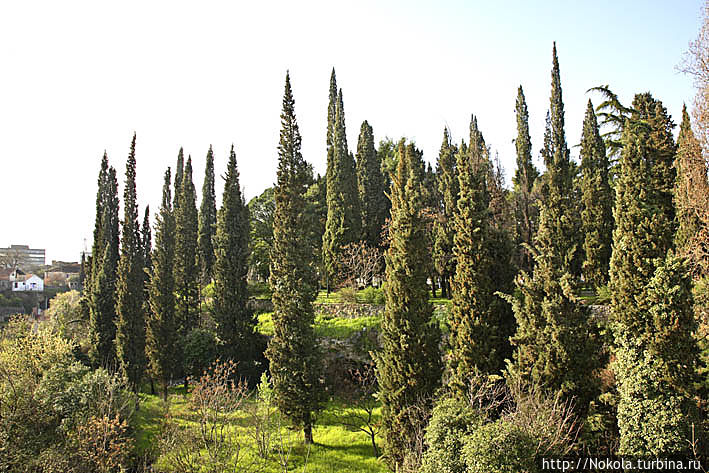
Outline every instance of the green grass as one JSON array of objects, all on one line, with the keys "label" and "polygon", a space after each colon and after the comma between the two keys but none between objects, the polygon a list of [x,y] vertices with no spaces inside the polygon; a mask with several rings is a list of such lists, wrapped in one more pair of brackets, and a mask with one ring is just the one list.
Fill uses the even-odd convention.
[{"label": "green grass", "polygon": [[[372,316],[353,318],[343,318],[320,314],[315,316],[315,325],[314,330],[317,337],[342,339],[346,339],[359,332],[365,329],[378,328],[381,322],[381,316]],[[272,312],[258,315],[258,320],[257,331],[264,335],[271,336],[274,332],[272,317]]]},{"label": "green grass", "polygon": [[[368,435],[362,432],[349,430],[338,422],[337,416],[342,410],[343,406],[341,402],[330,402],[322,412],[318,414],[313,434],[315,444],[308,449],[302,442],[302,431],[293,431],[284,424],[282,431],[292,448],[291,459],[292,466],[289,471],[304,471],[309,473],[352,472],[377,473],[388,471],[385,465],[375,457]],[[141,405],[132,423],[135,433],[138,454],[144,454],[154,450],[165,410],[163,402],[159,397],[148,394],[141,394]],[[174,392],[169,396],[170,412],[172,419],[196,433],[199,427],[194,414],[190,412],[186,396]],[[247,455],[252,455],[251,442],[248,432],[248,415],[244,412],[236,413],[229,425],[239,442],[246,446]],[[268,473],[281,471],[277,462],[278,454],[274,451],[265,463],[263,471]],[[378,408],[374,413],[377,420],[381,414]],[[307,463],[305,471],[302,467],[307,456]],[[158,457],[155,465],[161,465],[161,461]],[[381,438],[377,442],[381,447]]]}]

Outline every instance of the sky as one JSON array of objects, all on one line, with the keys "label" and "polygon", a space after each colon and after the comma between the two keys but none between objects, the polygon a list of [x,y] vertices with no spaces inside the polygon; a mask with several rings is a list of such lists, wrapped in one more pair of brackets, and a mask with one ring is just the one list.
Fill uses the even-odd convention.
[{"label": "sky", "polygon": [[[46,249],[48,260],[77,261],[84,247],[90,250],[95,212],[96,180],[104,149],[122,184],[131,138],[137,132],[137,186],[141,215],[147,203],[154,213],[159,207],[164,170],[174,166],[180,146],[192,156],[196,189],[200,196],[207,150],[213,145],[217,176],[224,174],[230,146],[234,144],[246,199],[256,196],[275,181],[282,95],[286,71],[290,71],[304,156],[318,173],[325,174],[325,137],[330,71],[334,67],[343,94],[349,148],[354,152],[363,119],[373,126],[376,142],[385,137],[414,139],[427,161],[435,164],[445,125],[457,142],[466,137],[471,115],[475,114],[486,142],[499,155],[508,179],[514,172],[515,102],[518,85],[523,85],[529,109],[533,151],[537,162],[549,100],[553,41],[557,43],[565,108],[566,134],[572,157],[576,157],[587,100],[601,101],[599,96],[585,92],[591,87],[607,84],[628,104],[635,93],[650,91],[679,123],[683,103],[691,104],[694,93],[691,78],[677,71],[690,42],[697,37],[701,21],[702,0],[501,1],[259,1],[169,1],[29,1],[0,3],[0,191],[0,247],[18,243]],[[220,203],[223,181],[217,177],[217,199]]]}]

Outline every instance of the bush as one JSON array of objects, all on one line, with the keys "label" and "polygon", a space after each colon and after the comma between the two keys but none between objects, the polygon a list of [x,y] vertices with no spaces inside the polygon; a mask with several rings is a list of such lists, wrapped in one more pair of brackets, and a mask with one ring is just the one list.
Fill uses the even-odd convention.
[{"label": "bush", "polygon": [[360,295],[363,301],[364,302],[369,304],[382,305],[385,303],[385,296],[384,291],[380,288],[376,288],[369,286],[360,292]]},{"label": "bush", "polygon": [[536,441],[528,434],[515,425],[503,419],[477,427],[467,438],[466,436],[460,462],[466,466],[465,473],[485,473],[489,472],[506,473],[514,473],[521,472],[534,473],[542,471],[537,463],[536,455]]},{"label": "bush", "polygon": [[183,339],[181,344],[183,348],[184,359],[184,369],[186,376],[196,378],[200,377],[208,367],[212,365],[217,358],[217,340],[214,332],[198,328],[189,332]]},{"label": "bush", "polygon": [[342,303],[357,303],[357,289],[350,287],[344,287],[338,291],[336,295],[337,295],[337,300]]},{"label": "bush", "polygon": [[597,294],[595,304],[604,305],[610,304],[611,300],[611,292],[608,284],[606,284],[597,288]]}]

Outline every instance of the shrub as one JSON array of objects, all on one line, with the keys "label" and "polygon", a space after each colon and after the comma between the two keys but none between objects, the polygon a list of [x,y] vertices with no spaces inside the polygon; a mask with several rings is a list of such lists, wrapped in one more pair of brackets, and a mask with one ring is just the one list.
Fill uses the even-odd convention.
[{"label": "shrub", "polygon": [[376,288],[369,286],[360,292],[360,295],[364,303],[379,305],[383,305],[385,302],[385,296],[384,291],[380,288]]},{"label": "shrub", "polygon": [[350,287],[342,287],[337,293],[337,301],[344,303],[357,303],[357,289]]},{"label": "shrub", "polygon": [[537,465],[536,455],[536,440],[517,426],[503,419],[480,426],[469,435],[465,439],[460,462],[466,466],[465,473],[485,473],[489,472],[506,473],[514,473],[521,472],[534,473],[543,471]]},{"label": "shrub", "polygon": [[198,328],[189,332],[182,341],[184,366],[184,370],[187,376],[196,378],[201,376],[207,368],[211,366],[217,358],[217,339],[213,332]]}]

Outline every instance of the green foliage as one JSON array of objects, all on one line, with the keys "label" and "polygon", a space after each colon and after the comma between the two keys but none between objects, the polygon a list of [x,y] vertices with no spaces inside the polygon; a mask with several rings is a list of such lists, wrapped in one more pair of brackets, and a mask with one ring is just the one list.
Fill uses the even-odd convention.
[{"label": "green foliage", "polygon": [[46,312],[46,317],[53,330],[64,338],[73,342],[83,348],[87,348],[88,340],[86,329],[89,322],[84,317],[81,305],[81,296],[78,291],[71,291],[60,293],[50,300],[50,305]]},{"label": "green foliage", "polygon": [[170,381],[178,372],[175,368],[178,358],[175,345],[177,340],[177,330],[175,317],[174,273],[175,233],[175,224],[170,187],[171,174],[169,167],[165,173],[161,207],[156,219],[156,231],[155,248],[148,286],[148,298],[150,309],[146,319],[146,350],[151,374],[163,384],[163,397],[167,398],[167,388]]},{"label": "green foliage", "polygon": [[115,169],[108,166],[108,158],[104,152],[98,185],[97,200],[97,213],[94,234],[94,243],[92,248],[91,275],[85,291],[89,313],[89,331],[91,342],[89,354],[94,366],[114,366],[116,359],[114,340],[116,331],[116,275],[119,251],[118,186]]},{"label": "green foliage", "polygon": [[370,286],[359,292],[359,295],[363,303],[378,305],[384,305],[385,301],[385,291],[381,288],[377,288]]},{"label": "green foliage", "polygon": [[406,146],[403,141],[399,145],[399,159],[390,194],[392,203],[391,222],[389,229],[389,248],[386,254],[386,306],[381,331],[381,350],[376,354],[377,376],[380,388],[380,397],[383,407],[383,424],[385,435],[385,455],[390,466],[401,465],[408,450],[421,420],[412,410],[413,403],[424,402],[439,387],[442,368],[438,348],[440,333],[437,327],[431,325],[432,308],[428,301],[426,262],[430,257],[426,244],[422,212],[421,155],[412,143]]},{"label": "green foliage", "polygon": [[613,216],[612,212],[613,200],[609,180],[609,169],[610,165],[605,150],[605,145],[600,135],[597,121],[591,101],[589,100],[584,121],[581,145],[581,163],[582,173],[581,190],[582,194],[581,201],[583,209],[581,214],[582,222],[581,230],[584,237],[583,249],[585,257],[582,268],[585,283],[598,287],[607,283],[611,252],[613,224]]},{"label": "green foliage", "polygon": [[450,321],[451,330],[450,341],[451,348],[448,359],[451,380],[450,384],[463,396],[466,383],[472,373],[492,374],[501,371],[507,351],[509,332],[504,320],[509,308],[495,303],[497,299],[492,279],[492,271],[499,271],[501,259],[493,260],[491,241],[492,234],[489,184],[488,179],[490,164],[482,135],[478,128],[477,121],[473,115],[470,128],[470,146],[467,153],[458,153],[457,166],[459,185],[459,194],[453,222],[453,249],[456,261],[456,271],[452,281],[453,299]]},{"label": "green foliage", "polygon": [[388,215],[389,207],[388,200],[385,194],[386,181],[382,173],[380,156],[376,152],[372,128],[365,119],[361,126],[358,140],[356,165],[359,195],[359,200],[361,204],[362,238],[370,248],[378,248],[381,243],[381,236],[382,228]]},{"label": "green foliage", "polygon": [[[358,189],[356,168],[353,155],[348,151],[345,126],[345,116],[341,88],[336,98],[333,126],[328,123],[328,131],[332,129],[332,135],[328,134],[328,167],[326,175],[327,205],[327,218],[323,240],[323,257],[326,271],[332,282],[337,283],[340,277],[340,262],[342,250],[346,245],[360,241],[362,232],[362,219]],[[335,78],[334,69],[331,81],[331,93]]]},{"label": "green foliage", "polygon": [[199,214],[197,246],[198,246],[198,256],[200,275],[200,282],[203,286],[209,283],[213,276],[213,270],[215,262],[215,252],[214,243],[217,221],[217,215],[214,176],[214,160],[212,146],[210,145],[207,155],[206,161],[205,174],[202,191],[202,199]]},{"label": "green foliage", "polygon": [[[73,345],[58,334],[41,326],[35,329],[24,319],[16,319],[5,328],[0,339],[0,470],[23,472],[46,471],[107,472],[128,466],[128,456],[131,450],[131,442],[124,423],[131,415],[135,402],[122,379],[110,375],[103,369],[93,370],[75,361],[72,356]],[[115,419],[116,423],[102,431],[104,443],[97,443],[98,432],[91,427],[102,419]],[[113,469],[103,468],[108,464],[115,464]]]},{"label": "green foliage", "polygon": [[320,409],[323,395],[319,380],[321,361],[315,342],[313,327],[314,317],[312,303],[316,294],[316,280],[312,251],[304,224],[306,204],[304,196],[311,173],[300,152],[301,138],[296,118],[290,80],[287,73],[282,109],[277,184],[275,188],[274,239],[271,260],[270,284],[273,289],[273,308],[274,335],[269,342],[266,355],[270,362],[270,369],[277,405],[280,411],[298,426],[303,426],[305,443],[312,443],[312,414]]},{"label": "green foliage", "polygon": [[135,151],[136,137],[134,133],[126,168],[126,179],[124,189],[124,217],[122,225],[122,234],[121,255],[118,266],[118,279],[116,285],[116,310],[118,318],[116,324],[116,350],[120,369],[130,385],[137,393],[145,368],[145,331],[144,296],[144,255],[138,219],[138,207],[136,197],[136,169]]},{"label": "green foliage", "polygon": [[346,303],[358,303],[357,296],[357,291],[355,288],[347,286],[349,287],[344,287],[338,291],[337,290],[336,296],[339,302]]},{"label": "green foliage", "polygon": [[539,228],[535,240],[535,268],[532,277],[523,271],[515,282],[520,295],[506,298],[512,305],[518,327],[511,343],[516,347],[513,360],[508,366],[509,373],[535,385],[543,386],[553,392],[561,392],[566,399],[576,398],[578,411],[582,414],[599,391],[595,374],[601,365],[598,332],[589,321],[589,312],[574,295],[578,280],[572,272],[577,249],[578,223],[574,221],[573,182],[572,169],[564,133],[564,121],[558,60],[554,46],[552,76],[551,112],[549,116],[544,155],[548,171],[544,174]]},{"label": "green foliage", "polygon": [[195,328],[179,340],[179,343],[182,348],[182,356],[185,375],[196,379],[200,377],[206,369],[214,363],[218,356],[217,346],[217,339],[214,333],[205,329]]},{"label": "green foliage", "polygon": [[249,259],[249,263],[250,271],[262,281],[267,281],[269,276],[270,266],[270,254],[273,244],[273,217],[275,205],[274,196],[274,187],[269,187],[258,196],[251,199],[248,204],[250,220],[250,243],[251,249]]},{"label": "green foliage", "polygon": [[191,157],[188,157],[180,183],[178,205],[174,207],[176,227],[176,235],[174,265],[174,271],[176,306],[176,322],[178,333],[183,336],[198,324],[198,289],[199,273],[196,259],[197,251],[198,219],[195,190],[192,178],[192,166]]},{"label": "green foliage", "polygon": [[533,246],[538,223],[538,196],[534,191],[535,183],[540,175],[533,162],[531,151],[532,147],[529,129],[529,116],[523,89],[519,86],[516,102],[517,136],[515,140],[516,154],[516,169],[512,180],[514,185],[513,192],[513,197],[515,209],[516,225],[515,231],[518,250],[517,260],[520,268],[530,274],[534,263],[533,254],[529,248]]},{"label": "green foliage", "polygon": [[537,447],[536,439],[532,438],[525,432],[515,425],[500,421],[484,425],[473,432],[466,443],[461,456],[463,461],[467,468],[465,472],[480,473],[493,471],[501,473],[515,473],[521,471],[534,473],[543,471],[537,462],[535,455]]},{"label": "green foliage", "polygon": [[254,335],[256,321],[252,311],[248,305],[248,292],[247,281],[249,250],[249,219],[248,210],[241,192],[235,153],[232,145],[226,174],[222,205],[219,211],[215,243],[216,261],[214,268],[214,302],[213,317],[216,324],[216,331],[220,344],[220,349],[223,361],[229,359],[239,363],[239,373],[251,381],[258,379],[257,364],[262,352]]},{"label": "green foliage", "polygon": [[437,218],[434,222],[434,237],[433,256],[435,269],[442,278],[444,294],[448,295],[450,283],[450,279],[455,271],[455,257],[453,253],[453,242],[454,232],[452,223],[454,214],[456,212],[459,189],[458,173],[456,163],[457,148],[451,143],[448,129],[445,128],[436,168],[437,191],[440,196],[440,201]]}]

